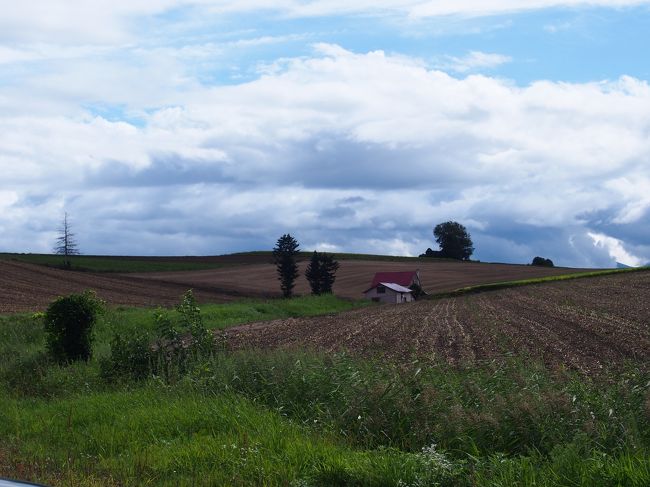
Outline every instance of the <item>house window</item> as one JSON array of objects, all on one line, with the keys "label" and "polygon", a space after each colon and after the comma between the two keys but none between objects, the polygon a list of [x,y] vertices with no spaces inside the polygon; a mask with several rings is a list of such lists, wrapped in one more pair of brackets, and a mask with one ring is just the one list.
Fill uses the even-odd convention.
[{"label": "house window", "polygon": [[386,290],[385,286],[379,285],[381,286],[377,286],[377,294],[385,294]]}]

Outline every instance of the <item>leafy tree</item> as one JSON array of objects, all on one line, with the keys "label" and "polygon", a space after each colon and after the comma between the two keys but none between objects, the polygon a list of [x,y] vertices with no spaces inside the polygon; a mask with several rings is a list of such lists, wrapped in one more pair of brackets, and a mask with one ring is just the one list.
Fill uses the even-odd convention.
[{"label": "leafy tree", "polygon": [[279,238],[273,250],[274,260],[277,268],[278,278],[281,284],[281,288],[284,297],[291,297],[295,284],[295,280],[298,276],[298,267],[295,258],[299,251],[299,243],[289,234],[285,234]]},{"label": "leafy tree", "polygon": [[537,256],[533,259],[533,260],[531,265],[536,266],[550,267],[554,267],[554,264],[552,260],[545,258]]},{"label": "leafy tree", "polygon": [[473,244],[470,235],[465,227],[460,223],[452,221],[438,224],[433,231],[436,241],[439,245],[443,257],[451,258],[461,260],[468,260],[474,250]]},{"label": "leafy tree", "polygon": [[55,246],[53,250],[55,254],[62,255],[64,259],[63,264],[64,268],[70,268],[71,266],[70,256],[80,254],[74,233],[72,233],[68,219],[67,212],[66,212],[61,226],[59,229],[59,236],[57,237]]},{"label": "leafy tree", "polygon": [[53,358],[62,363],[81,360],[87,361],[92,357],[93,327],[97,319],[97,315],[103,308],[103,304],[91,290],[81,294],[72,294],[68,296],[58,298],[48,306],[44,317],[47,347],[48,351]]},{"label": "leafy tree", "polygon": [[306,270],[305,275],[311,287],[312,294],[317,295],[331,293],[333,285],[335,281],[335,274],[339,267],[339,263],[335,261],[332,255],[321,253],[314,251],[309,264]]}]

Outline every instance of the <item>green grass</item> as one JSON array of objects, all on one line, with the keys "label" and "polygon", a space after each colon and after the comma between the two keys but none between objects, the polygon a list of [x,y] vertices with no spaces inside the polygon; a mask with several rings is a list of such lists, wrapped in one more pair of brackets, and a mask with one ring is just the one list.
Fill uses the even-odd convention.
[{"label": "green grass", "polygon": [[586,278],[615,275],[638,272],[646,272],[650,271],[650,267],[641,267],[639,268],[615,269],[573,273],[537,278],[492,283],[476,285],[457,289],[452,291],[433,294],[428,296],[431,299],[459,296],[497,290],[559,281],[581,279]]},{"label": "green grass", "polygon": [[[371,305],[369,301],[355,301],[339,298],[333,295],[305,296],[289,299],[280,299],[258,300],[249,299],[223,304],[207,304],[201,307],[201,312],[205,326],[210,329],[222,329],[244,323],[304,316],[313,316],[340,312]],[[38,351],[43,349],[45,339],[40,314],[15,314],[13,315],[0,315],[0,369],[19,358],[33,357]],[[128,336],[138,332],[152,334],[155,329],[154,310],[146,308],[109,307],[99,317],[95,330],[95,352],[99,356],[108,354],[110,341],[116,332]],[[173,320],[178,319],[173,309],[159,309]]]},{"label": "green grass", "polygon": [[[188,260],[176,260],[153,257],[139,257],[99,256],[80,255],[71,257],[71,269],[79,271],[106,272],[117,272],[121,273],[142,272],[186,271],[212,269],[223,267],[228,264],[212,262],[204,262]],[[48,254],[0,254],[0,259],[11,260],[53,267],[62,267],[63,260],[61,256]]]},{"label": "green grass", "polygon": [[151,384],[134,390],[94,393],[53,401],[0,398],[0,432],[6,457],[2,463],[10,468],[20,462],[34,480],[66,485],[170,485],[335,485],[331,481],[338,481],[340,485],[396,485],[401,480],[408,482],[442,480],[448,473],[422,456],[389,450],[359,451],[332,437],[293,423],[277,413],[263,409],[247,400],[232,394],[202,395],[180,386],[172,390]]},{"label": "green grass", "polygon": [[[106,272],[117,272],[122,273],[141,272],[187,271],[213,269],[234,265],[241,265],[245,263],[248,256],[255,258],[261,256],[268,256],[268,262],[272,263],[272,251],[256,251],[238,253],[227,256],[221,261],[210,258],[203,260],[199,257],[145,257],[103,256],[81,255],[71,257],[71,269],[79,271]],[[49,254],[34,254],[0,253],[0,259],[11,260],[53,267],[62,267],[63,261],[61,256]],[[446,260],[450,259],[440,259],[349,253],[333,253],[334,258],[340,260],[358,260],[400,262]],[[311,256],[311,252],[304,251],[299,253],[298,260],[308,260]]]},{"label": "green grass", "polygon": [[[0,315],[0,474],[57,485],[318,485],[399,486],[446,485],[473,486],[650,485],[650,370],[634,362],[614,373],[591,378],[564,370],[551,370],[522,356],[463,367],[413,362],[395,364],[381,359],[360,359],[342,355],[320,355],[304,352],[221,352],[195,357],[182,374],[138,380],[107,381],[100,373],[100,361],[109,354],[109,341],[115,331],[128,336],[139,330],[153,331],[153,309],[112,309],[97,324],[96,355],[92,361],[65,366],[54,364],[43,354],[44,338],[39,315]],[[250,301],[202,308],[205,325],[216,329],[251,320],[325,313],[357,305],[326,296],[290,300]]]}]

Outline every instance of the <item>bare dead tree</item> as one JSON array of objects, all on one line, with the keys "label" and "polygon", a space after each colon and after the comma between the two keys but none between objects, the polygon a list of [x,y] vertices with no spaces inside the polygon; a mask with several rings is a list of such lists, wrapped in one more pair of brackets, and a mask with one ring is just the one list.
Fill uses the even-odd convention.
[{"label": "bare dead tree", "polygon": [[56,244],[53,250],[55,254],[63,256],[64,260],[63,264],[64,268],[70,268],[71,264],[70,257],[73,255],[78,255],[80,254],[74,233],[72,233],[68,220],[68,216],[66,211],[62,224],[59,229],[59,235],[56,240]]}]

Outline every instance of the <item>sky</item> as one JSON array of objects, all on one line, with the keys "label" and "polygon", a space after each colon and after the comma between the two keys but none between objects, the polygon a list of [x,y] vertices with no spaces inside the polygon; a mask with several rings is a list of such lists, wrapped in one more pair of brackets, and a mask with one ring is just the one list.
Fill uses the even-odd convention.
[{"label": "sky", "polygon": [[435,224],[451,220],[465,224],[475,245],[474,260],[528,264],[537,255],[571,267],[613,267],[618,262],[636,267],[650,260],[650,0],[275,0],[0,0],[0,252],[51,252],[65,211],[83,253],[117,255],[210,255],[272,248],[279,235],[290,232],[306,250],[415,255],[436,247],[432,231]]}]

